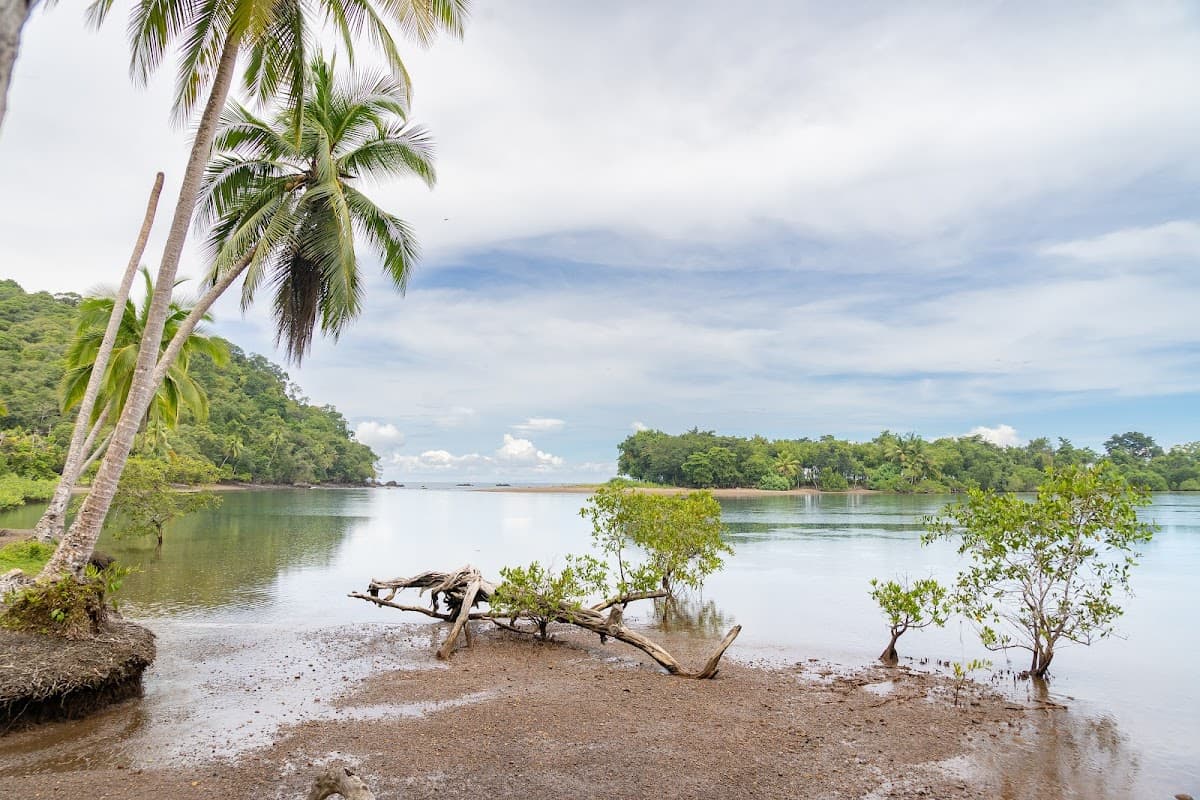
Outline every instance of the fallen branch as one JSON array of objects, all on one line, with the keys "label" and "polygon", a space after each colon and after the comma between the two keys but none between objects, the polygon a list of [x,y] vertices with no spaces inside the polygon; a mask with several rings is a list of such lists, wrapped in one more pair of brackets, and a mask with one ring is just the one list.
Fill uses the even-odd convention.
[{"label": "fallen branch", "polygon": [[[481,602],[487,602],[495,591],[495,584],[483,579],[477,569],[468,566],[452,573],[428,571],[412,577],[383,580],[371,579],[367,593],[353,592],[348,595],[382,606],[420,613],[444,621],[453,621],[453,626],[436,653],[440,659],[449,658],[461,634],[470,646],[469,620],[487,620],[499,627],[518,633],[530,633],[514,625],[517,619],[496,617],[487,612],[470,611]],[[561,603],[551,616],[554,622],[573,625],[598,634],[603,642],[611,637],[642,650],[671,675],[699,679],[713,678],[717,673],[720,660],[741,631],[740,624],[731,628],[701,669],[694,672],[684,669],[675,657],[656,642],[624,625],[622,609],[630,602],[667,596],[665,591],[652,591],[614,597],[590,608]],[[431,591],[430,608],[394,603],[393,599],[398,591],[408,588]],[[440,594],[448,609],[444,612],[438,608]],[[378,596],[381,590],[389,591],[386,597]]]}]

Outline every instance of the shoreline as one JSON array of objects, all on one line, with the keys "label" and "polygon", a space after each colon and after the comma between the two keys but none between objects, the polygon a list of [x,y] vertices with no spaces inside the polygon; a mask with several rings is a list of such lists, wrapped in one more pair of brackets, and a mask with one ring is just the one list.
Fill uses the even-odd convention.
[{"label": "shoreline", "polygon": [[[631,490],[641,493],[659,495],[673,495],[704,491],[710,492],[714,497],[736,499],[761,497],[831,495],[874,495],[882,492],[860,488],[841,491],[825,491],[809,487],[785,490],[766,490],[755,488],[718,488],[702,489],[686,487],[648,486],[630,486]],[[474,488],[473,491],[483,492],[541,494],[592,494],[606,484],[565,484],[563,485],[536,486],[482,487]]]},{"label": "shoreline", "polygon": [[[152,712],[131,700],[80,723],[55,723],[1,738],[0,796],[31,797],[52,782],[54,793],[129,798],[302,797],[325,764],[346,764],[365,778],[378,797],[417,798],[476,796],[528,800],[609,797],[908,798],[925,797],[970,800],[992,797],[1027,753],[1013,734],[1023,726],[1045,722],[982,684],[968,685],[958,706],[952,705],[950,678],[903,667],[848,668],[811,659],[788,666],[727,661],[714,680],[698,681],[668,676],[633,649],[567,631],[545,644],[479,625],[471,648],[459,648],[448,663],[435,660],[432,645],[444,635],[444,625],[401,623],[325,630],[324,635],[374,665],[362,681],[288,690],[295,665],[263,694],[249,675],[235,685],[197,685],[191,703],[206,706],[205,692],[237,693],[246,700],[242,719],[258,720],[258,704],[297,703],[314,712],[283,720],[263,744],[222,756],[202,744],[172,763],[156,763],[144,748],[157,734],[132,723]],[[713,644],[707,637],[655,631],[654,635],[688,664],[698,662]],[[1040,770],[1018,778],[1014,798],[1072,796]],[[242,726],[231,719],[222,740],[236,742]],[[271,653],[281,661],[296,653]],[[89,752],[102,741],[99,758]]]}]

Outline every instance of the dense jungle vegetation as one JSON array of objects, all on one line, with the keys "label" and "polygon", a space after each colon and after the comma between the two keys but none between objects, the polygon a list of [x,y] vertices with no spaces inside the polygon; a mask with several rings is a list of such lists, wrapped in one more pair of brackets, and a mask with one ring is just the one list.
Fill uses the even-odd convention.
[{"label": "dense jungle vegetation", "polygon": [[[355,442],[344,418],[334,407],[309,405],[282,369],[260,355],[248,354],[231,344],[229,362],[218,369],[208,357],[198,354],[190,363],[190,374],[207,394],[209,414],[203,421],[185,412],[177,428],[158,432],[157,438],[142,448],[167,458],[196,458],[212,464],[224,479],[263,483],[362,483],[374,477],[376,456],[366,445]],[[2,280],[0,290],[0,508],[28,499],[47,499],[65,457],[74,418],[61,413],[59,386],[64,372],[66,351],[75,330],[80,296],[73,294],[26,293],[12,280]]]},{"label": "dense jungle vegetation", "polygon": [[928,441],[915,434],[899,435],[886,430],[868,442],[855,442],[827,437],[769,440],[760,436],[746,438],[693,429],[677,436],[653,429],[632,434],[619,445],[618,471],[635,479],[668,485],[702,488],[751,487],[780,490],[799,487],[812,487],[832,491],[861,488],[892,492],[938,493],[977,488],[1004,491],[1034,491],[1043,478],[1045,468],[1092,464],[1106,458],[1112,461],[1131,484],[1153,491],[1200,491],[1200,441],[1163,450],[1150,436],[1137,432],[1118,433],[1106,441],[1103,453],[1075,446],[1067,439],[1036,438],[1022,446],[1000,447],[977,436],[949,437]]}]

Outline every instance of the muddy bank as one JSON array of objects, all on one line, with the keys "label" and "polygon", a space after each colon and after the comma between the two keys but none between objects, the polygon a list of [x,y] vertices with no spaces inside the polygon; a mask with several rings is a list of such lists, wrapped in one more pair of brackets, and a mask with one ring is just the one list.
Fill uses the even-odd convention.
[{"label": "muddy bank", "polygon": [[140,695],[142,675],[155,657],[154,635],[141,625],[110,619],[93,639],[71,640],[58,637],[0,629],[0,734],[29,725],[59,719],[78,719],[106,706]]},{"label": "muddy bank", "polygon": [[[225,758],[214,758],[206,745],[171,763],[155,765],[139,751],[152,736],[133,701],[101,718],[87,734],[119,742],[124,729],[143,729],[124,750],[117,744],[101,758],[85,757],[11,764],[0,773],[0,797],[88,796],[118,798],[301,797],[320,765],[339,761],[355,766],[382,798],[521,798],[664,797],[982,798],[996,796],[1003,764],[981,767],[978,754],[1008,751],[1031,714],[985,689],[969,689],[955,708],[946,678],[904,670],[845,671],[813,662],[770,668],[727,663],[714,681],[671,679],[630,649],[575,636],[547,645],[497,632],[480,633],[473,648],[457,652],[449,666],[439,665],[425,647],[432,626],[397,626],[392,635],[365,634],[347,646],[345,629],[332,632],[340,646],[370,652],[398,645],[401,628],[415,638],[417,663],[382,665],[339,698],[335,687],[309,688],[302,700],[321,714],[278,728],[265,745]],[[712,642],[668,635],[664,640],[683,660],[702,661]],[[1039,775],[1036,795],[1007,785],[1007,797],[1066,797]],[[299,677],[243,675],[247,690],[264,680]]]}]

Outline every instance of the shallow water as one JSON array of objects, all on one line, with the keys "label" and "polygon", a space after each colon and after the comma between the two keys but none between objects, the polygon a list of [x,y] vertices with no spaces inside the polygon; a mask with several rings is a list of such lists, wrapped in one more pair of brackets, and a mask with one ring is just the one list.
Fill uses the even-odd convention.
[{"label": "shallow water", "polygon": [[[198,755],[231,756],[238,745],[266,741],[276,725],[317,715],[338,687],[384,665],[377,656],[347,650],[326,634],[335,626],[366,626],[393,637],[388,666],[426,664],[430,634],[393,631],[393,623],[423,620],[345,597],[371,579],[474,564],[492,576],[505,564],[556,560],[588,546],[588,526],[578,515],[583,495],[491,493],[445,489],[356,490],[286,490],[225,493],[222,508],[196,514],[169,530],[161,553],[148,542],[102,540],[101,548],[140,568],[122,590],[126,616],[146,621],[159,635],[160,659],[147,675],[146,696],[121,722],[123,740],[173,743],[138,756],[88,732],[101,723],[75,723],[0,741],[0,761],[23,772],[32,759],[47,769],[120,756],[140,764]],[[938,510],[947,498],[864,495],[811,495],[722,501],[735,554],[685,611],[660,623],[717,634],[737,622],[745,627],[730,656],[788,662],[817,657],[850,664],[869,663],[886,643],[886,629],[866,591],[870,577],[951,577],[958,559],[950,545],[919,546],[921,516]],[[1192,617],[1200,602],[1200,495],[1159,495],[1146,515],[1162,526],[1137,569],[1120,638],[1057,655],[1051,697],[1070,706],[1067,722],[1053,727],[1055,757],[1044,756],[1047,732],[1029,741],[1038,769],[1058,772],[1067,784],[1118,787],[1106,797],[1200,794],[1200,692],[1190,673],[1200,658],[1200,629]],[[997,668],[1023,669],[1024,657],[983,652],[970,627],[953,622],[943,630],[909,632],[899,643],[900,655],[930,662],[989,656]],[[0,527],[29,527],[37,511],[29,509],[0,516]],[[1002,676],[997,684],[1023,697],[1026,687]]]}]

